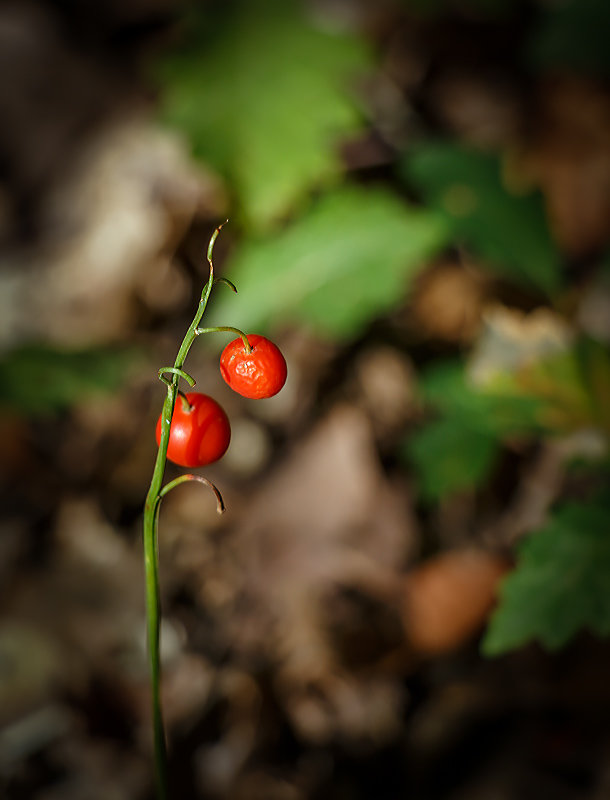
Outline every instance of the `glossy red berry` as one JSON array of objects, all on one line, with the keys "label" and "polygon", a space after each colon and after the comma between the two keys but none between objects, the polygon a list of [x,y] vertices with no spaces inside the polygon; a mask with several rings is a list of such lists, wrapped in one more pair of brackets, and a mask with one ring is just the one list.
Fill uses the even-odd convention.
[{"label": "glossy red berry", "polygon": [[[175,405],[171,423],[167,457],[176,464],[186,467],[200,467],[218,460],[223,456],[229,445],[231,433],[229,420],[224,410],[214,399],[204,394],[194,392],[185,394],[191,409],[189,409],[179,396]],[[156,440],[159,445],[161,433],[162,414],[156,425]]]},{"label": "glossy red berry", "polygon": [[224,379],[233,390],[245,397],[252,399],[259,399],[268,398],[278,393],[285,383],[287,375],[287,366],[284,358],[278,347],[265,337],[255,334],[248,334],[247,337],[251,347],[251,351],[247,353],[243,340],[239,337],[227,345],[223,351],[220,360],[220,370]]}]

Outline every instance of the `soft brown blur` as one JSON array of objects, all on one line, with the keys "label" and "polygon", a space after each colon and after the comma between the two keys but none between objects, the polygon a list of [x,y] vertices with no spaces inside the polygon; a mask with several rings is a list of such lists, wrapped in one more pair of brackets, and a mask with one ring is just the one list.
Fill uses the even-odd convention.
[{"label": "soft brown blur", "polygon": [[[396,457],[396,443],[424,420],[417,373],[436,354],[460,354],[478,340],[490,309],[522,300],[475,260],[456,250],[427,264],[391,319],[378,321],[360,341],[336,345],[296,326],[275,331],[289,365],[289,381],[280,395],[257,405],[231,394],[220,378],[214,350],[195,346],[187,364],[201,388],[223,402],[234,432],[226,459],[204,471],[222,490],[229,511],[218,518],[213,497],[198,485],[182,486],[164,501],[160,522],[164,698],[175,797],[227,800],[344,800],[372,798],[602,800],[610,796],[607,646],[586,636],[555,657],[534,646],[496,660],[484,661],[476,647],[525,520],[539,522],[559,493],[565,473],[553,450],[515,450],[488,494],[464,492],[430,508],[420,504],[411,472]],[[146,68],[175,36],[184,6],[176,0],[110,0],[96,4],[15,0],[0,6],[0,349],[5,355],[28,343],[69,350],[105,347],[135,355],[116,390],[77,398],[69,407],[43,415],[6,410],[0,419],[0,797],[10,800],[131,800],[152,797],[150,726],[140,516],[156,453],[153,431],[164,393],[155,372],[174,358],[207,274],[203,255],[214,226],[231,213],[231,190],[212,169],[192,159],[187,141],[157,123],[154,81]],[[392,180],[391,162],[412,131],[425,126],[479,147],[506,149],[521,174],[542,186],[555,238],[574,267],[575,291],[562,299],[567,315],[604,341],[610,339],[607,287],[578,288],[594,256],[607,242],[610,207],[610,102],[606,88],[582,76],[549,76],[527,87],[502,54],[511,34],[494,29],[500,50],[481,37],[475,3],[453,3],[441,22],[420,22],[399,4],[385,3],[373,10],[357,0],[328,4],[333,19],[359,20],[393,89],[372,111],[374,134],[345,146],[345,170],[353,181]],[[215,251],[219,272],[239,233],[228,225]],[[309,4],[324,18],[325,2]],[[25,378],[35,393],[36,372]]]}]

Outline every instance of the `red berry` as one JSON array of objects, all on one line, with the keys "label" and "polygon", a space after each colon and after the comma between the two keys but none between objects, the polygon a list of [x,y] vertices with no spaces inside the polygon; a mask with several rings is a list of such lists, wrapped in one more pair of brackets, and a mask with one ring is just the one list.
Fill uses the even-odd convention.
[{"label": "red berry", "polygon": [[[229,445],[231,433],[229,420],[224,410],[213,398],[201,393],[187,393],[186,397],[191,409],[186,408],[181,398],[177,397],[170,428],[170,435],[167,454],[168,459],[182,467],[200,467],[218,460],[223,456]],[[156,427],[156,439],[158,445],[160,440],[162,419],[161,414]]]},{"label": "red berry", "polygon": [[257,399],[268,398],[278,393],[285,383],[287,375],[287,367],[284,357],[276,345],[265,337],[250,333],[247,337],[251,347],[251,352],[247,353],[243,340],[239,337],[227,345],[223,351],[220,360],[220,371],[227,384],[236,392],[250,399]]}]

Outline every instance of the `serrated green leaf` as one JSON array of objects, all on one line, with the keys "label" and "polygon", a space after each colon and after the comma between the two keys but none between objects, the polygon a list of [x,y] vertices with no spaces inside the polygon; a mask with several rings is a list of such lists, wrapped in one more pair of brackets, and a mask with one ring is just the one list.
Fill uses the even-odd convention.
[{"label": "serrated green leaf", "polygon": [[28,345],[6,354],[0,362],[0,405],[26,415],[38,415],[60,410],[69,406],[86,396],[115,390],[124,379],[126,371],[134,362],[136,354],[131,352],[102,349],[75,352],[55,349],[45,345]]},{"label": "serrated green leaf", "polygon": [[558,252],[550,237],[541,198],[538,194],[519,195],[511,192],[502,180],[500,160],[494,156],[448,143],[423,144],[407,156],[403,165],[403,174],[419,188],[427,204],[444,215],[451,227],[455,240],[468,246],[487,261],[489,267],[519,282],[536,288],[550,295],[554,294],[560,286],[560,262]]},{"label": "serrated green leaf", "polygon": [[164,85],[163,114],[166,120],[181,129],[192,141],[195,154],[220,170],[227,178],[246,222],[258,230],[266,227],[302,201],[313,188],[333,182],[342,172],[337,144],[339,139],[362,128],[362,117],[354,100],[353,81],[369,67],[371,60],[363,41],[354,36],[334,34],[315,28],[296,0],[278,0],[261,4],[242,2],[230,5],[226,17],[161,66],[161,78]]},{"label": "serrated green leaf", "polygon": [[451,493],[476,487],[489,474],[499,450],[497,438],[487,431],[464,424],[463,420],[447,417],[433,422],[409,438],[406,449],[408,456],[415,466],[417,479],[423,497],[429,500],[437,500]]},{"label": "serrated green leaf", "polygon": [[533,534],[521,545],[516,568],[503,582],[500,593],[500,603],[493,615],[482,645],[483,653],[492,656],[517,648],[532,640],[538,640],[549,649],[561,648],[580,628],[587,628],[602,636],[610,636],[610,593],[607,588],[610,571],[610,504],[606,498],[595,504],[568,504],[555,513],[544,528]]},{"label": "serrated green leaf", "polygon": [[382,189],[344,187],[320,198],[309,213],[275,236],[245,243],[233,256],[225,270],[238,289],[238,295],[217,294],[209,316],[210,324],[226,324],[227,320],[245,331],[265,331],[272,320],[276,324],[298,320],[323,335],[340,338],[357,335],[371,319],[396,305],[404,295],[410,279],[430,255],[443,245],[446,238],[444,223],[431,213],[410,207],[397,197]]}]

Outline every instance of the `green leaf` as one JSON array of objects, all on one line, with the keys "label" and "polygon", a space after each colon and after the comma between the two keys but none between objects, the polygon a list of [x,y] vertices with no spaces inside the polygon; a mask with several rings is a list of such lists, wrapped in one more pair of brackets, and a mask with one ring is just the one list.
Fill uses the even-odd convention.
[{"label": "green leaf", "polygon": [[558,510],[544,527],[521,544],[516,568],[503,582],[500,594],[500,603],[493,615],[482,645],[483,652],[491,657],[521,646],[532,640],[538,640],[549,649],[561,648],[580,628],[588,628],[601,636],[610,636],[610,593],[607,588],[610,571],[610,504],[607,497],[595,504],[570,504]]},{"label": "green leaf", "polygon": [[519,434],[541,430],[539,420],[541,402],[535,397],[517,395],[513,392],[504,394],[500,391],[483,390],[471,381],[462,363],[458,362],[449,362],[437,365],[425,373],[422,379],[422,389],[427,402],[435,408],[465,425],[493,435],[499,438],[505,435]]},{"label": "green leaf", "polygon": [[469,381],[462,364],[452,362],[436,366],[422,377],[421,391],[428,404],[441,413],[440,417],[410,436],[404,447],[404,453],[414,466],[423,498],[436,501],[453,492],[476,488],[489,476],[498,455],[503,436],[518,433],[522,434],[537,430],[538,401],[525,397],[507,397],[481,392]]},{"label": "green leaf", "polygon": [[609,401],[610,395],[610,353],[602,344],[588,337],[583,337],[577,344],[577,352],[584,388],[590,400],[592,422],[600,428],[610,438],[610,405]]},{"label": "green leaf", "polygon": [[342,173],[338,140],[361,129],[363,120],[353,97],[354,80],[367,69],[371,61],[363,41],[353,36],[333,34],[314,27],[305,17],[301,5],[293,0],[277,0],[259,5],[245,2],[231,4],[225,17],[203,35],[195,35],[193,44],[162,63],[160,73],[164,85],[163,112],[165,119],[182,130],[192,141],[195,154],[224,173],[237,196],[245,221],[256,229],[264,229],[302,202],[312,188],[333,183]]},{"label": "green leaf", "polygon": [[0,406],[11,408],[22,414],[38,415],[60,410],[69,406],[86,396],[113,391],[121,384],[127,370],[134,362],[137,355],[133,352],[99,349],[84,351],[62,351],[43,345],[29,345],[4,355],[0,363]]},{"label": "green leaf", "polygon": [[454,417],[446,417],[431,423],[411,437],[407,442],[406,453],[415,466],[419,486],[424,498],[434,501],[454,492],[477,487],[490,472],[499,451],[498,439],[490,432],[473,427]]},{"label": "green leaf", "polygon": [[[477,487],[487,478],[502,441],[515,436],[548,436],[586,432],[578,455],[598,461],[606,446],[610,423],[610,413],[607,400],[610,395],[610,356],[602,345],[589,339],[582,339],[574,343],[566,343],[563,352],[544,353],[521,364],[502,361],[500,348],[490,349],[484,358],[498,369],[483,382],[471,380],[469,371],[459,362],[438,365],[422,376],[421,389],[427,404],[440,413],[440,417],[410,437],[404,448],[405,455],[415,465],[423,496],[430,500],[437,500],[454,491]],[[533,330],[523,341],[532,349]],[[506,346],[507,352],[514,357],[519,354]]]},{"label": "green leaf", "polygon": [[449,222],[455,242],[463,243],[488,262],[489,267],[510,278],[551,295],[560,287],[560,262],[558,253],[550,237],[541,197],[537,194],[522,195],[511,192],[502,180],[500,160],[494,156],[448,143],[438,143],[420,145],[404,161],[403,174],[419,188],[427,204],[442,213]]},{"label": "green leaf", "polygon": [[[485,361],[496,368],[496,373],[489,370],[485,377],[479,377],[476,385],[481,397],[502,398],[505,404],[530,401],[534,420],[542,432],[563,434],[589,429],[597,429],[607,437],[610,432],[610,410],[607,405],[610,394],[610,355],[605,347],[591,339],[582,337],[573,342],[566,341],[558,351],[536,354],[532,349],[530,357],[525,357],[521,364],[516,360],[514,364],[502,363],[498,348],[485,354]],[[527,347],[532,347],[534,336],[533,330],[528,338],[522,337]]]},{"label": "green leaf", "polygon": [[446,239],[445,225],[432,213],[408,207],[397,197],[381,189],[344,187],[320,198],[313,208],[281,233],[269,238],[246,242],[233,256],[225,271],[238,287],[238,295],[217,293],[209,317],[212,325],[225,323],[228,318],[238,327],[249,332],[265,331],[272,319],[274,324],[298,321],[329,337],[344,338],[357,335],[372,318],[394,307],[405,293],[409,281],[430,255],[441,247]]}]

